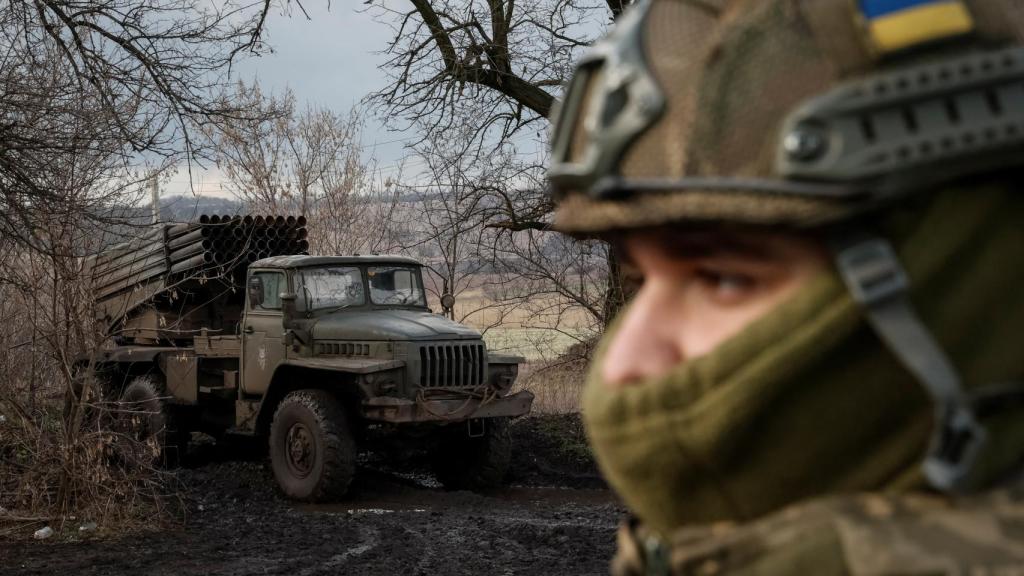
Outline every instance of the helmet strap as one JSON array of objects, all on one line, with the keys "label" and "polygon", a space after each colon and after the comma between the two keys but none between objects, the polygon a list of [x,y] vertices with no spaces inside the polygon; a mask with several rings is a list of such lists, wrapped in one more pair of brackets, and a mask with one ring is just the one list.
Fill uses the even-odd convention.
[{"label": "helmet strap", "polygon": [[853,298],[863,309],[869,323],[880,339],[902,364],[923,386],[934,402],[935,420],[929,447],[923,466],[926,479],[933,488],[946,493],[966,490],[977,458],[987,439],[987,432],[979,423],[970,399],[964,392],[960,377],[945,352],[916,312],[910,300],[908,277],[893,248],[887,240],[861,230],[843,229],[833,237],[832,246],[838,271]]}]

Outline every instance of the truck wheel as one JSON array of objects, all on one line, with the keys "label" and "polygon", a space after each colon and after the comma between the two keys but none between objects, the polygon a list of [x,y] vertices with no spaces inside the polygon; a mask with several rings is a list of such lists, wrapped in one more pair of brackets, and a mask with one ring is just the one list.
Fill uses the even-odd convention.
[{"label": "truck wheel", "polygon": [[475,490],[492,488],[500,485],[508,469],[511,456],[511,441],[507,417],[485,419],[483,436],[470,437],[468,426],[464,423],[447,426],[440,434],[433,460],[436,475],[443,486],[450,490]]},{"label": "truck wheel", "polygon": [[161,377],[151,374],[137,377],[130,382],[121,395],[119,402],[119,409],[115,419],[119,430],[128,434],[139,442],[151,445],[154,449],[154,461],[169,467],[176,466],[187,447],[190,434],[188,430],[180,427],[180,419],[174,417],[171,406],[165,401],[166,395]]},{"label": "truck wheel", "polygon": [[346,413],[336,397],[324,390],[310,390],[294,391],[286,396],[276,410],[270,431],[270,457],[275,478],[286,496],[293,499],[307,501],[323,501],[339,498],[345,494],[353,478],[355,470],[356,446]]}]

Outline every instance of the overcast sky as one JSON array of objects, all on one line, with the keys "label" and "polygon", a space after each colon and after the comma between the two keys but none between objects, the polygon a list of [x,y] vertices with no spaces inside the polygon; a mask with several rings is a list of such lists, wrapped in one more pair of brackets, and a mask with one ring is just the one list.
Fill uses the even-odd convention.
[{"label": "overcast sky", "polygon": [[[381,88],[386,83],[383,74],[376,68],[383,59],[378,53],[386,47],[390,32],[387,27],[374,21],[369,13],[357,11],[365,6],[360,2],[332,2],[329,11],[325,0],[307,0],[303,4],[310,16],[309,20],[295,7],[290,15],[276,10],[267,18],[265,39],[275,52],[259,58],[251,58],[236,65],[235,74],[248,82],[256,77],[264,88],[277,92],[289,87],[296,94],[300,109],[307,104],[322,105],[344,113],[371,91]],[[403,149],[402,135],[386,131],[375,119],[369,118],[363,140],[366,152],[376,157],[385,170],[395,165],[409,152]],[[216,170],[196,173],[195,189],[198,193],[220,195],[220,176]],[[188,175],[184,170],[180,170],[163,189],[163,195],[189,194]]]}]

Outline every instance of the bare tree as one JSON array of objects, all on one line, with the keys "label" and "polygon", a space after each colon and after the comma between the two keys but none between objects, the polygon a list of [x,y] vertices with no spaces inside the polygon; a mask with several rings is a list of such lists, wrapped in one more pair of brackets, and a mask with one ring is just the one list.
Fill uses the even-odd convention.
[{"label": "bare tree", "polygon": [[[555,99],[581,49],[590,44],[609,19],[608,6],[571,0],[410,0],[404,9],[387,4],[374,5],[378,19],[391,27],[393,38],[385,52],[389,58],[383,67],[391,83],[371,96],[371,101],[385,110],[390,120],[420,127],[426,136],[463,124],[468,117],[472,117],[477,143],[494,145],[531,126],[542,132]],[[622,8],[618,0],[613,1],[612,13]]]},{"label": "bare tree", "polygon": [[[30,54],[8,51],[0,63],[0,155],[0,237],[20,245],[40,249],[47,243],[40,235],[50,215],[73,207],[99,225],[118,217],[113,205],[119,200],[128,200],[123,194],[138,183],[140,177],[122,163],[120,137],[109,130],[110,112],[99,102],[96,92],[78,92],[74,79],[58,66],[54,47],[50,47],[49,52]],[[92,179],[88,195],[70,196],[66,170],[76,172],[80,180]],[[136,106],[137,102],[125,100],[121,107],[127,111]],[[102,179],[104,186],[96,185]]]},{"label": "bare tree", "polygon": [[122,178],[130,174],[130,166],[143,162],[162,165],[177,157],[202,158],[204,149],[195,126],[250,114],[219,95],[232,63],[241,52],[260,50],[259,34],[268,5],[193,0],[11,0],[0,5],[0,234],[37,248],[43,243],[36,235],[38,217],[63,200],[46,179],[59,156],[83,154],[120,159]]},{"label": "bare tree", "polygon": [[[386,51],[389,57],[384,66],[392,82],[369,99],[385,112],[391,124],[416,127],[425,139],[469,131],[476,145],[475,155],[500,153],[509,157],[505,182],[485,188],[494,201],[485,225],[510,232],[530,232],[522,242],[507,241],[509,250],[538,245],[532,233],[549,229],[553,205],[540,182],[546,161],[546,138],[547,116],[577,57],[630,2],[621,0],[590,3],[569,0],[410,0],[406,9],[377,6],[378,19],[391,24],[393,38]],[[600,291],[606,299],[596,316],[610,320],[629,294],[629,282],[612,250],[605,248],[605,287]]]},{"label": "bare tree", "polygon": [[289,89],[279,96],[264,95],[258,84],[246,85],[239,82],[233,100],[251,110],[261,111],[255,117],[239,119],[208,128],[208,132],[216,143],[216,162],[228,177],[228,190],[256,210],[293,211],[307,215],[317,195],[327,188],[346,185],[360,178],[363,169],[357,140],[363,123],[356,112],[344,117],[328,109],[309,107],[300,112],[296,108],[296,98]]},{"label": "bare tree", "polygon": [[488,263],[479,257],[480,238],[484,234],[483,219],[485,211],[475,178],[486,169],[484,158],[476,159],[466,153],[466,148],[472,144],[467,138],[451,140],[436,135],[420,144],[415,151],[426,166],[425,180],[420,185],[408,185],[409,197],[415,199],[412,209],[415,224],[402,249],[419,257],[427,264],[428,275],[427,292],[438,301],[444,292],[456,296],[457,306],[445,311],[448,316],[461,322],[472,322],[483,331],[501,323],[508,311],[503,303],[468,295],[471,291],[478,291],[487,280]]},{"label": "bare tree", "polygon": [[109,449],[130,437],[101,427],[97,410],[85,410],[85,403],[95,401],[89,381],[76,371],[79,355],[89,356],[108,337],[96,321],[81,258],[101,248],[106,235],[134,222],[143,182],[178,158],[201,159],[207,151],[198,125],[253,116],[252,112],[221,96],[221,87],[239,53],[260,50],[259,36],[269,3],[241,4],[203,0],[11,0],[0,5],[0,301],[1,336],[0,407],[8,425],[0,425],[0,495],[4,508],[37,510],[52,518],[83,510],[99,519],[125,513],[137,520],[143,515],[141,501],[161,506],[165,486],[149,460],[127,460],[122,453],[113,466]]},{"label": "bare tree", "polygon": [[550,230],[550,201],[547,195],[543,170],[523,162],[513,153],[491,155],[491,168],[477,188],[489,213],[482,216],[486,231],[480,250],[482,257],[491,262],[496,280],[492,288],[492,298],[504,301],[519,309],[520,326],[547,341],[534,343],[534,348],[546,354],[557,354],[571,344],[591,342],[598,334],[618,309],[607,304],[614,297],[611,292],[615,277],[610,274],[609,263],[614,261],[608,244],[594,240],[578,240]]},{"label": "bare tree", "polygon": [[227,177],[227,189],[251,210],[305,215],[309,220],[311,250],[316,253],[342,253],[386,251],[395,245],[390,224],[392,219],[398,192],[390,178],[384,178],[378,173],[374,159],[364,157],[360,140],[364,120],[357,109],[344,116],[324,107],[310,107],[297,111],[295,96],[289,90],[278,96],[264,94],[257,84],[248,86],[238,83],[234,101],[257,113],[254,117],[228,121],[206,129],[215,144],[217,164]]},{"label": "bare tree", "polygon": [[596,240],[578,241],[558,233],[530,230],[513,233],[499,229],[490,240],[489,247],[497,281],[491,284],[491,297],[515,306],[520,312],[519,327],[535,340],[532,345],[541,355],[548,358],[559,355],[568,347],[575,344],[589,345],[602,331],[607,321],[608,279],[608,244]]},{"label": "bare tree", "polygon": [[[44,205],[32,205],[33,243],[29,245],[0,234],[0,247],[4,248],[0,263],[0,322],[0,410],[9,422],[0,428],[0,504],[20,518],[39,516],[55,518],[84,513],[110,526],[137,523],[163,506],[167,478],[153,468],[148,448],[99,424],[112,413],[98,402],[98,386],[79,369],[81,357],[91,357],[108,336],[94,313],[83,255],[99,250],[105,230],[85,214],[113,195],[129,201],[117,186],[117,162],[108,156],[87,148],[51,157],[52,162],[38,178],[53,195]],[[82,124],[80,133],[68,132],[78,137],[90,134],[91,124]],[[18,511],[32,513],[20,517]]]},{"label": "bare tree", "polygon": [[392,178],[381,176],[377,171],[369,171],[357,182],[344,181],[339,185],[328,186],[317,199],[309,217],[311,234],[310,239],[310,250],[316,254],[380,254],[398,251],[401,244],[400,237],[405,234],[408,222],[401,219],[400,212],[401,191]]}]

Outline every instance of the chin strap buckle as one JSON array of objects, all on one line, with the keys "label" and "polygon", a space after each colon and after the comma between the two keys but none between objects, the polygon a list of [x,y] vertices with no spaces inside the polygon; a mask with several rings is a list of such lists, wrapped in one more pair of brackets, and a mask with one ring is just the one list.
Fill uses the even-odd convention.
[{"label": "chin strap buckle", "polygon": [[952,491],[961,488],[968,480],[978,455],[987,441],[987,432],[978,422],[973,412],[963,403],[946,405],[936,412],[936,420],[937,433],[933,435],[932,444],[924,464],[924,471],[927,479],[932,486],[944,491]]},{"label": "chin strap buckle", "polygon": [[852,245],[837,253],[837,265],[849,290],[856,301],[863,306],[871,306],[882,301],[905,293],[909,285],[906,273],[900,264],[890,244],[882,239],[872,238]]}]

